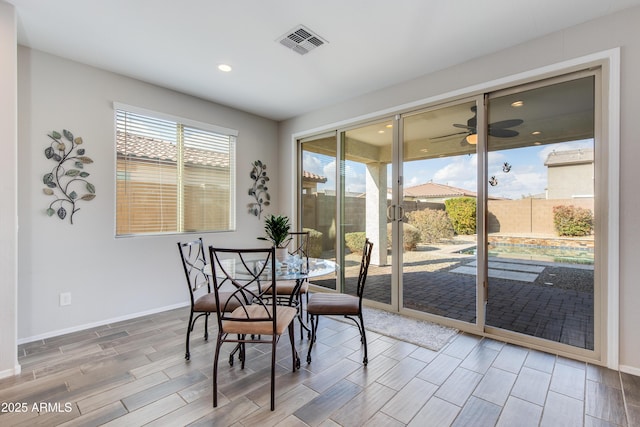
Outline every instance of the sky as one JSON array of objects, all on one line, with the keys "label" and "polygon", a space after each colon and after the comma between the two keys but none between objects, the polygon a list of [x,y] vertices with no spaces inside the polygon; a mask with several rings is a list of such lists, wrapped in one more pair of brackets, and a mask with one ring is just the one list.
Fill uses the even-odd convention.
[{"label": "sky", "polygon": [[[489,177],[494,177],[498,184],[489,187],[489,196],[513,199],[519,199],[544,192],[547,185],[547,169],[544,163],[549,153],[554,150],[559,151],[583,148],[593,148],[593,140],[576,141],[490,152],[488,160]],[[459,156],[409,162],[403,164],[404,187],[406,188],[426,183],[430,181],[476,192],[477,155],[463,155]],[[318,184],[318,190],[328,189],[335,190],[335,159],[305,151],[303,158],[304,170],[328,178],[325,184]],[[365,191],[365,166],[355,162],[345,162],[346,192],[360,193]],[[506,161],[511,167],[508,173],[503,172],[503,166]],[[389,165],[387,184],[391,188],[391,170]]]}]

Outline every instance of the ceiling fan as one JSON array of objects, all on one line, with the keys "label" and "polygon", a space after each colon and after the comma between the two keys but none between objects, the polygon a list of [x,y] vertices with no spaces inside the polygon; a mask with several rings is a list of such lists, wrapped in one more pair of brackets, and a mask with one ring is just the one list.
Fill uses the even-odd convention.
[{"label": "ceiling fan", "polygon": [[[475,105],[470,108],[473,113],[473,117],[468,120],[466,125],[462,124],[454,123],[454,127],[466,129],[466,131],[458,132],[433,138],[432,139],[446,138],[454,135],[465,134],[467,135],[461,140],[461,145],[471,144],[474,145],[477,143],[477,133],[476,129],[477,123],[477,108]],[[488,125],[488,134],[495,137],[504,138],[514,137],[520,134],[519,132],[509,128],[517,126],[523,123],[523,119],[509,119],[507,120],[495,122]]]}]

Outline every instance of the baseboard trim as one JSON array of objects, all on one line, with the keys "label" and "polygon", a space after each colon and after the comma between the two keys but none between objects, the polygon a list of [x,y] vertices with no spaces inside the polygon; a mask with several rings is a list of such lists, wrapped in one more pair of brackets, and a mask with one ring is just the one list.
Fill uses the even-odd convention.
[{"label": "baseboard trim", "polygon": [[6,378],[18,375],[21,373],[21,365],[17,364],[12,369],[8,369],[1,371],[0,372],[0,379]]},{"label": "baseboard trim", "polygon": [[619,365],[619,371],[622,372],[630,374],[636,376],[640,376],[640,368],[624,365]]},{"label": "baseboard trim", "polygon": [[[83,330],[118,322],[171,310],[184,307],[189,306],[189,302],[186,302],[158,308],[141,312],[134,313],[101,321],[91,323],[49,332],[42,334],[24,338],[20,338],[16,341],[18,345],[67,334]],[[1,379],[2,372],[0,372],[0,377]]]}]

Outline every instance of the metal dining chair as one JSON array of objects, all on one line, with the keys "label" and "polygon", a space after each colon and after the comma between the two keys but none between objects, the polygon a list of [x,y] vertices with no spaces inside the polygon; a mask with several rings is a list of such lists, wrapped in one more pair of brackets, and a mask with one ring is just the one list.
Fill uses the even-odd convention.
[{"label": "metal dining chair", "polygon": [[278,304],[275,297],[265,295],[264,290],[275,285],[276,277],[275,248],[265,249],[234,249],[216,248],[212,246],[209,248],[213,274],[213,292],[215,296],[218,322],[218,334],[216,344],[213,369],[213,406],[217,407],[218,373],[218,363],[221,346],[228,342],[239,344],[241,367],[245,366],[245,344],[271,344],[271,410],[275,410],[275,378],[276,348],[281,335],[288,330],[291,347],[294,372],[300,367],[300,359],[295,348],[294,337],[294,321],[297,315],[297,308]]},{"label": "metal dining chair", "polygon": [[[187,328],[186,341],[185,359],[190,361],[190,334],[193,330],[196,322],[199,318],[204,316],[205,320],[204,331],[204,339],[208,341],[208,318],[211,313],[215,314],[217,305],[216,300],[211,288],[211,269],[207,260],[202,238],[193,241],[177,243],[184,270],[190,298],[190,314]],[[229,357],[230,364],[233,364],[234,354],[238,351],[233,351]],[[232,310],[236,307],[232,302],[226,306],[228,310]],[[228,298],[228,294],[222,294],[223,300]]]},{"label": "metal dining chair", "polygon": [[368,360],[366,334],[362,312],[362,301],[366,279],[372,251],[373,243],[367,238],[364,244],[357,285],[357,296],[343,293],[315,293],[311,295],[307,304],[307,312],[310,316],[311,322],[311,336],[308,349],[307,359],[307,363],[311,363],[311,352],[316,339],[316,335],[320,316],[325,315],[339,315],[351,320],[355,323],[359,330],[361,337],[361,341],[364,346],[364,354],[363,363],[366,367]]},{"label": "metal dining chair", "polygon": [[190,360],[190,334],[193,330],[196,321],[201,317],[205,317],[204,339],[208,341],[208,318],[211,313],[215,313],[216,307],[214,294],[211,293],[211,286],[202,238],[196,240],[177,244],[180,254],[185,274],[190,297],[190,313],[189,322],[187,327],[185,359]]}]

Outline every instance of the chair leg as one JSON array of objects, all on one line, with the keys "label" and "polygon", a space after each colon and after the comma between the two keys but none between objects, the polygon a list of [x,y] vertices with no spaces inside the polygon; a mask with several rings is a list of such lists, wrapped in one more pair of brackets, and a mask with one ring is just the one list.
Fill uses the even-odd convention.
[{"label": "chair leg", "polygon": [[300,324],[300,334],[301,342],[303,339],[303,333],[305,328],[303,325],[303,321],[302,317],[304,310],[303,304],[302,301],[302,297],[300,293],[299,293],[297,299],[298,297],[298,308],[299,312],[298,317]]},{"label": "chair leg", "polygon": [[[244,342],[240,342],[239,360],[241,361],[241,369],[244,369],[245,367],[245,344]],[[242,334],[240,339],[243,340],[245,340],[246,336],[245,334]]]},{"label": "chair leg", "polygon": [[289,325],[289,335],[292,352],[293,366],[293,370],[294,372],[298,369],[300,368],[300,359],[296,350],[295,345],[294,335],[295,333],[294,321],[292,321]]},{"label": "chair leg", "polygon": [[186,360],[190,360],[190,333],[193,328],[193,324],[194,320],[193,321],[193,316],[194,314],[192,309],[191,311],[187,329],[186,340],[186,347],[185,358]]},{"label": "chair leg", "polygon": [[187,331],[186,344],[186,348],[185,359],[188,360],[190,359],[190,333],[192,332],[196,322],[201,316],[205,316],[205,334],[204,336],[205,340],[208,340],[208,318],[211,313],[205,313],[203,312],[194,317],[194,312],[195,311],[191,310],[188,327]]},{"label": "chair leg", "polygon": [[311,331],[311,335],[309,339],[309,344],[307,358],[307,363],[311,363],[311,354],[312,348],[315,342],[316,338],[317,327],[319,322],[319,316],[317,316],[312,314],[310,315]]},{"label": "chair leg", "polygon": [[270,407],[271,411],[275,411],[275,368],[276,358],[277,336],[273,334],[272,339],[272,349],[271,372],[271,398]]},{"label": "chair leg", "polygon": [[360,324],[361,340],[364,346],[364,355],[363,364],[366,366],[368,363],[368,353],[367,348],[366,331],[364,325],[363,317],[362,313],[359,313],[358,318],[359,316]]},{"label": "chair leg", "polygon": [[[304,337],[304,331],[306,330],[308,335],[310,334],[310,330],[309,328],[306,323],[307,323],[308,323],[308,318],[305,324],[305,321],[303,319],[303,309],[302,298],[301,294],[298,294],[297,299],[297,305],[298,313],[297,317],[300,324],[300,335],[302,341]],[[308,313],[307,312],[307,317],[308,317]]]},{"label": "chair leg", "polygon": [[207,312],[205,315],[205,332],[204,337],[205,341],[208,341],[208,320],[210,313]]},{"label": "chair leg", "polygon": [[222,334],[218,333],[214,358],[213,371],[213,407],[217,407],[217,382],[218,364],[220,349],[222,342]]}]

